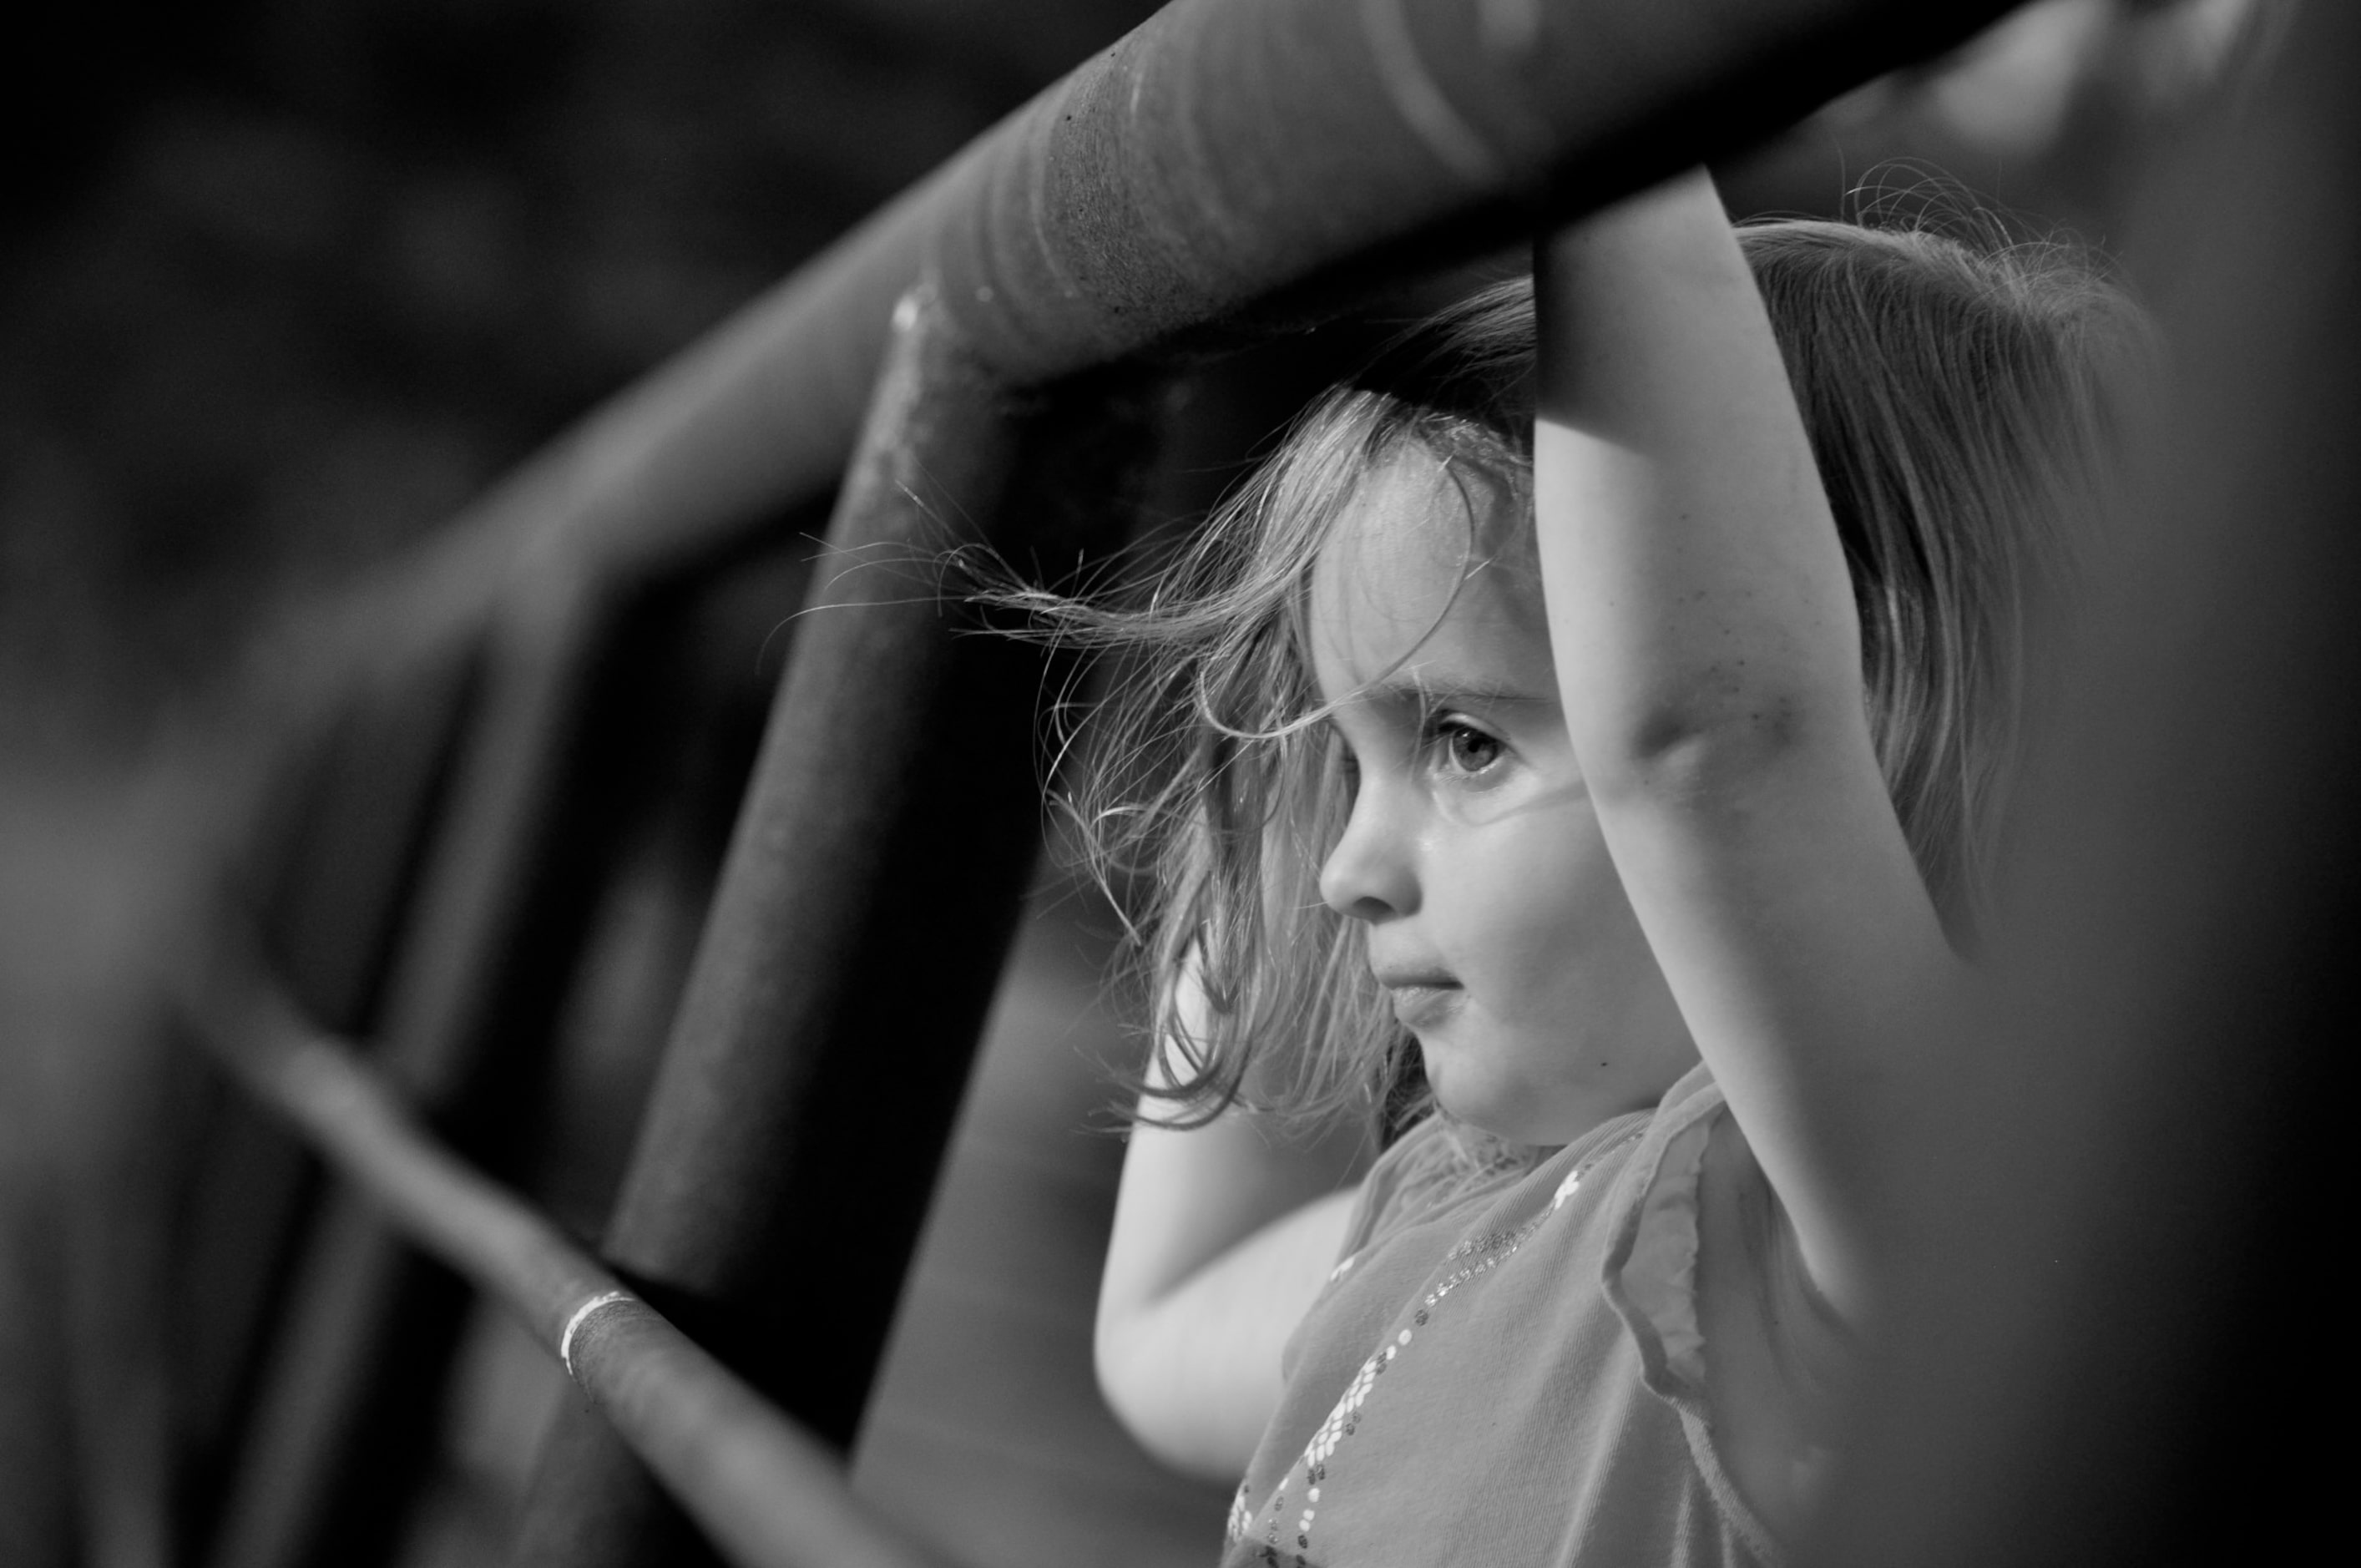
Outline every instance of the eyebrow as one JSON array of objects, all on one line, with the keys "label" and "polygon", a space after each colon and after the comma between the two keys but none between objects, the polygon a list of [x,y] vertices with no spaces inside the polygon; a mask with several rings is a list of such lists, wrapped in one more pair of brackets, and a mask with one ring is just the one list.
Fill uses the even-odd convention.
[{"label": "eyebrow", "polygon": [[1396,675],[1384,678],[1356,689],[1346,700],[1356,698],[1414,704],[1423,707],[1536,705],[1550,700],[1536,691]]}]

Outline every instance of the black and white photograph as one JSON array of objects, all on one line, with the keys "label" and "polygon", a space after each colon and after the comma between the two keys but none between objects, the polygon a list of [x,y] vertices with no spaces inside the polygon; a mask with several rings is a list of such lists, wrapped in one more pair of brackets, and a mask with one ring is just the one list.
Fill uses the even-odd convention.
[{"label": "black and white photograph", "polygon": [[2336,1174],[2361,888],[2361,7],[2323,0],[94,0],[30,8],[7,49],[0,244],[0,1568],[2138,1568],[2333,1561]]}]

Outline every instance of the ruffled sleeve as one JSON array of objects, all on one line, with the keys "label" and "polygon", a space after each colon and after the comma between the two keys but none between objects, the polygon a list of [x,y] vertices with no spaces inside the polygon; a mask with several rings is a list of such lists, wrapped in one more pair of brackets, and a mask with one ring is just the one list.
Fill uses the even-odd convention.
[{"label": "ruffled sleeve", "polygon": [[[1729,1376],[1725,1387],[1752,1389],[1775,1405],[1744,1412],[1746,1424],[1760,1433],[1768,1421],[1779,1463],[1764,1469],[1758,1455],[1751,1486],[1775,1490],[1782,1518],[1806,1504],[1830,1461],[1832,1395],[1848,1380],[1859,1349],[1850,1332],[1813,1288],[1783,1211],[1729,1112],[1721,1092],[1701,1066],[1673,1086],[1610,1198],[1609,1237],[1601,1269],[1603,1290],[1638,1350],[1643,1384],[1679,1412],[1698,1472],[1725,1516],[1769,1563],[1782,1557],[1754,1503],[1771,1500],[1739,1486],[1721,1441],[1738,1413],[1711,1407],[1708,1356]],[[1704,1186],[1710,1168],[1715,1210],[1733,1217],[1711,1225],[1716,1251],[1708,1267],[1712,1301],[1700,1301],[1699,1260],[1707,1231]],[[1727,1343],[1708,1343],[1707,1323],[1730,1335]]]},{"label": "ruffled sleeve", "polygon": [[[1721,1125],[1729,1111],[1721,1092],[1701,1067],[1675,1084],[1618,1187],[1602,1278],[1605,1292],[1640,1348],[1647,1387],[1675,1404],[1704,1413],[1708,1347],[1701,1320],[1697,1268],[1704,1226],[1700,1189],[1710,1162],[1733,1212],[1744,1218],[1713,1265],[1717,1302],[1737,1303],[1750,1328],[1721,1353],[1767,1355],[1801,1433],[1821,1436],[1832,1397],[1849,1375],[1860,1349],[1851,1332],[1814,1288],[1781,1207],[1738,1127]],[[1708,1161],[1708,1151],[1719,1136],[1730,1144],[1730,1157]]]},{"label": "ruffled sleeve", "polygon": [[1623,1173],[1614,1201],[1615,1216],[1603,1270],[1604,1290],[1639,1347],[1647,1387],[1678,1406],[1700,1405],[1705,1396],[1704,1343],[1697,1305],[1697,1267],[1700,1234],[1698,1185],[1715,1122],[1727,1110],[1721,1091],[1701,1066],[1676,1082],[1667,1093],[1645,1137]]}]

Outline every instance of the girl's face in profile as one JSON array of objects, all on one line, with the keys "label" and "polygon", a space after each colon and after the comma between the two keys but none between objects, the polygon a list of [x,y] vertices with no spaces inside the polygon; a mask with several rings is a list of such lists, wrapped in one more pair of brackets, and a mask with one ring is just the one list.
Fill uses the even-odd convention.
[{"label": "girl's face in profile", "polygon": [[1522,1144],[1564,1144],[1612,1114],[1650,1106],[1697,1058],[1609,856],[1566,732],[1537,576],[1525,561],[1527,532],[1491,485],[1455,486],[1433,457],[1411,448],[1366,478],[1315,563],[1308,607],[1314,674],[1355,781],[1349,823],[1322,868],[1321,894],[1333,909],[1366,924],[1371,969],[1420,1044],[1430,1085],[1445,1110],[1496,1135]]}]

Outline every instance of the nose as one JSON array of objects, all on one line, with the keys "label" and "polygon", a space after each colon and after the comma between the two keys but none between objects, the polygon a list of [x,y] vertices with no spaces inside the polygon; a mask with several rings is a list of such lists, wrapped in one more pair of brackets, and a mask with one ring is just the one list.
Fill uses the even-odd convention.
[{"label": "nose", "polygon": [[1344,831],[1322,867],[1319,882],[1321,895],[1329,907],[1349,917],[1373,923],[1413,913],[1418,905],[1418,884],[1415,873],[1413,826],[1405,817],[1403,804],[1391,798],[1395,792],[1366,781],[1355,800]]}]

